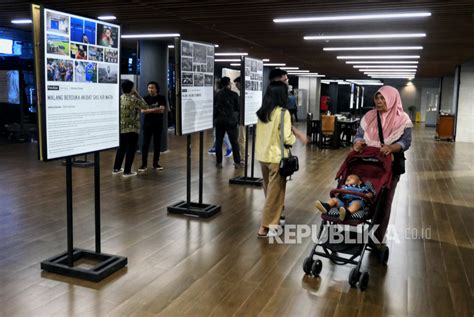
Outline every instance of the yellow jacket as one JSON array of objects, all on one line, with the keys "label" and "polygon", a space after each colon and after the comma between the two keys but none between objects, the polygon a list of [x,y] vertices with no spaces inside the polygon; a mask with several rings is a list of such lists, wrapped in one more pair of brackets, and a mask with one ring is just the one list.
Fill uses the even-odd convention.
[{"label": "yellow jacket", "polygon": [[[281,157],[280,130],[280,115],[282,108],[280,107],[276,107],[272,114],[269,122],[265,123],[259,120],[258,121],[256,127],[256,159],[261,162],[268,163],[274,163],[279,164]],[[291,145],[295,143],[296,139],[295,135],[291,132],[291,117],[289,111],[285,111],[284,118],[284,144]],[[285,157],[288,157],[288,150],[285,148]]]}]

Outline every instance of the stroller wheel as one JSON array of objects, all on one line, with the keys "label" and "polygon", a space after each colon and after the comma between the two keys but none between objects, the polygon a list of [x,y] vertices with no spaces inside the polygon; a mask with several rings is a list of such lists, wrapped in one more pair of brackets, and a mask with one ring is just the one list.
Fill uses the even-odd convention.
[{"label": "stroller wheel", "polygon": [[313,260],[312,257],[306,257],[303,264],[303,270],[307,275],[311,275],[312,268],[313,264]]},{"label": "stroller wheel", "polygon": [[359,280],[360,274],[360,272],[356,269],[358,268],[353,268],[350,273],[348,281],[351,286],[352,287],[356,287]]},{"label": "stroller wheel", "polygon": [[379,257],[379,258],[381,262],[383,265],[387,265],[387,264],[389,257],[389,248],[386,246],[385,246],[380,250]]},{"label": "stroller wheel", "polygon": [[367,289],[369,280],[369,273],[367,272],[363,272],[360,277],[359,282],[359,287],[361,291],[363,291]]},{"label": "stroller wheel", "polygon": [[316,277],[317,275],[318,277],[322,269],[322,261],[318,259],[312,264],[311,271],[312,275]]}]

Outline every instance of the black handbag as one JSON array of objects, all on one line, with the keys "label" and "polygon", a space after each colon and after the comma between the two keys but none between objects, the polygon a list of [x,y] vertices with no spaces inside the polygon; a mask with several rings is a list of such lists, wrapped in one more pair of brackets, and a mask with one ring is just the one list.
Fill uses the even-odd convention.
[{"label": "black handbag", "polygon": [[[279,174],[284,177],[290,176],[295,172],[299,170],[299,162],[297,156],[292,155],[291,150],[291,145],[284,145],[284,119],[285,109],[282,109],[281,113],[280,124],[280,133],[281,153],[282,157],[280,161],[279,170]],[[284,147],[288,148],[289,152],[288,157],[284,157]]]},{"label": "black handbag", "polygon": [[[405,173],[405,161],[406,159],[403,151],[396,153],[392,153],[394,157],[394,159],[392,165],[392,173],[396,175],[401,175]],[[378,132],[381,145],[383,145],[384,141],[383,130],[381,122],[380,114],[377,111],[377,116]]]}]

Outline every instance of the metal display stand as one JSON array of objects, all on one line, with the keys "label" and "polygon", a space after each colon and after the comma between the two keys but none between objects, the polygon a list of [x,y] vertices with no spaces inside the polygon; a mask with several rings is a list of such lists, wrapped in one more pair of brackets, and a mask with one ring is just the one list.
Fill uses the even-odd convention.
[{"label": "metal display stand", "polygon": [[245,153],[244,176],[235,177],[229,180],[229,184],[245,185],[262,186],[264,180],[261,178],[254,177],[255,153],[255,135],[256,137],[255,128],[255,124],[252,130],[252,146],[251,169],[251,173],[248,177],[248,157],[249,137],[248,139],[249,131],[249,126],[244,127],[246,128],[245,134],[246,132]]},{"label": "metal display stand", "polygon": [[221,210],[221,206],[203,203],[203,151],[204,153],[203,144],[203,138],[204,134],[201,130],[200,135],[199,160],[199,202],[191,202],[191,135],[187,134],[187,190],[186,201],[181,201],[172,205],[167,208],[169,213],[181,214],[186,215],[207,218],[211,217]]},{"label": "metal display stand", "polygon": [[[101,235],[100,212],[100,161],[99,152],[94,152],[94,178],[95,200],[95,252],[82,249],[74,248],[73,243],[73,214],[72,169],[72,157],[66,157],[66,180],[67,202],[67,251],[41,262],[41,269],[45,271],[90,281],[98,282],[127,265],[127,258],[125,257],[107,254],[101,252]],[[88,269],[75,266],[75,263],[81,260],[87,260],[95,262],[94,266]]]}]

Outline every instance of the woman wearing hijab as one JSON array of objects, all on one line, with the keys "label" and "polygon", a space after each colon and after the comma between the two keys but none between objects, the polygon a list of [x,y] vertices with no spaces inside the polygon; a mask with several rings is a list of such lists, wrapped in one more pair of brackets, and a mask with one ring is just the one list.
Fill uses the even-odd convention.
[{"label": "woman wearing hijab", "polygon": [[[362,119],[354,141],[353,149],[358,152],[362,151],[365,146],[379,147],[381,152],[385,155],[394,155],[392,183],[386,198],[384,212],[379,214],[373,222],[379,226],[375,232],[375,236],[380,244],[383,240],[389,223],[392,202],[396,187],[402,173],[404,173],[404,157],[403,153],[408,150],[411,144],[413,124],[407,113],[404,112],[398,90],[390,86],[382,86],[375,95],[374,100],[376,109],[369,111]],[[379,126],[382,126],[383,136],[383,142],[379,133]]]}]

